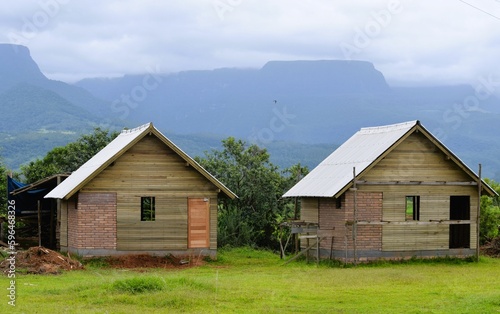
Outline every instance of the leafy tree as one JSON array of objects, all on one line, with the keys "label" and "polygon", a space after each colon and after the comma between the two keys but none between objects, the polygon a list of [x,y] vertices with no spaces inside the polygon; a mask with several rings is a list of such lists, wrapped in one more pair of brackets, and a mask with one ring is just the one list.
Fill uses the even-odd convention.
[{"label": "leafy tree", "polygon": [[0,216],[4,216],[7,212],[7,178],[8,172],[5,166],[1,160],[0,161]]},{"label": "leafy tree", "polygon": [[119,134],[116,132],[110,132],[97,127],[92,134],[83,135],[74,142],[68,144],[62,147],[57,147],[48,152],[44,158],[33,161],[21,166],[21,173],[27,182],[34,182],[44,178],[55,174],[75,171],[77,169],[88,160],[103,148]]},{"label": "leafy tree", "polygon": [[[481,244],[483,244],[499,236],[500,236],[500,196],[493,197],[483,196],[481,198],[481,209],[480,232],[480,240]],[[489,179],[484,180],[496,191],[500,194],[500,184],[494,181]]]},{"label": "leafy tree", "polygon": [[195,158],[204,168],[214,175],[240,197],[234,200],[222,199],[219,205],[219,236],[218,240],[220,246],[231,245],[229,246],[255,245],[260,247],[277,248],[278,242],[278,224],[283,220],[293,217],[294,211],[293,200],[281,198],[282,194],[291,186],[291,182],[296,183],[285,175],[290,171],[282,172],[270,162],[270,157],[266,149],[261,148],[256,145],[248,145],[243,141],[230,137],[222,141],[222,151],[213,150],[205,153],[205,158]]}]

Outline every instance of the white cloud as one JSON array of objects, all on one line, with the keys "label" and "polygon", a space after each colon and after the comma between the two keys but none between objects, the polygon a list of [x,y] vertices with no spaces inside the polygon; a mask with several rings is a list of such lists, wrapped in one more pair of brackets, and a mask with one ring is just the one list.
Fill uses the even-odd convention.
[{"label": "white cloud", "polygon": [[[500,72],[498,58],[500,51],[500,19],[495,18],[460,1],[452,0],[434,1],[388,0],[365,1],[293,0],[280,0],[261,2],[246,0],[122,1],[80,1],[58,0],[19,1],[10,0],[0,2],[0,42],[13,42],[12,38],[29,47],[35,60],[47,76],[57,79],[72,80],[84,77],[101,76],[113,76],[130,73],[143,73],[147,67],[157,66],[165,72],[195,69],[208,69],[220,67],[260,67],[268,60],[319,59],[344,59],[346,55],[341,46],[348,44],[358,49],[349,57],[373,62],[391,82],[404,81],[453,83],[460,82],[473,82],[478,76]],[[366,38],[362,45],[356,45],[356,38]],[[489,0],[474,0],[476,5]]]}]

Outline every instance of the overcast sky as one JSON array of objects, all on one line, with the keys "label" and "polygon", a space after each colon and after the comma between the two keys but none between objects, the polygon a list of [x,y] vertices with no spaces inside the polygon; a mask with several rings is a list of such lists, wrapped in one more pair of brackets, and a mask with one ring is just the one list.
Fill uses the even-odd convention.
[{"label": "overcast sky", "polygon": [[144,73],[152,68],[165,72],[226,67],[260,68],[269,60],[315,60],[319,59],[364,60],[373,62],[391,84],[403,81],[422,84],[447,83],[476,83],[479,77],[495,76],[500,80],[500,0],[412,0],[352,0],[348,1],[330,0],[179,0],[175,1],[145,0],[127,1],[27,0],[1,0],[0,5],[0,42],[26,45],[43,72],[50,78],[71,82],[84,77],[117,76],[133,73]]}]

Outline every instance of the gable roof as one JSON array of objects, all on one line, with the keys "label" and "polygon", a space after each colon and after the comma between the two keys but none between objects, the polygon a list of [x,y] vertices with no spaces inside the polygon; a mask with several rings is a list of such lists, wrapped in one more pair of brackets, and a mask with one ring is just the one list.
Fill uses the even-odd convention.
[{"label": "gable roof", "polygon": [[[479,180],[478,176],[436,138],[422,126],[418,120],[407,122],[385,126],[362,128],[324,160],[305,177],[282,196],[285,197],[338,197],[351,187],[354,175],[353,168],[355,167],[357,177],[365,173],[374,166],[400,143],[415,131],[423,134],[475,181]],[[483,188],[491,195],[498,194],[482,180]]]},{"label": "gable roof", "polygon": [[64,181],[45,196],[47,198],[68,199],[82,188],[113,162],[148,134],[153,134],[195,169],[229,197],[233,199],[237,197],[233,192],[208,172],[200,165],[154,127],[152,123],[148,123],[133,129],[122,131],[116,138],[79,168],[75,171]]}]

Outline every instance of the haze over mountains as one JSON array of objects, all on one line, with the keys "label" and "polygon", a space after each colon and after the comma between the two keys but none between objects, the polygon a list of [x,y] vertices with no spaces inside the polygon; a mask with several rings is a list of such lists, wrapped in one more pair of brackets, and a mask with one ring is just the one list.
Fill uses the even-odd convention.
[{"label": "haze over mountains", "polygon": [[0,44],[0,107],[4,117],[0,129],[0,152],[9,166],[15,169],[18,165],[43,154],[57,145],[62,145],[99,125],[113,128],[132,127],[151,121],[164,133],[191,155],[201,155],[203,151],[219,145],[222,138],[233,136],[268,148],[275,163],[285,167],[299,162],[312,168],[335,148],[360,128],[418,119],[475,171],[479,162],[483,164],[485,176],[500,180],[500,100],[493,95],[500,90],[500,79],[492,77],[478,78],[475,85],[415,87],[390,87],[383,76],[370,62],[329,60],[309,61],[271,61],[259,69],[218,69],[210,71],[189,71],[166,74],[152,66],[146,74],[125,76],[120,78],[89,78],[72,85],[47,79],[30,56],[27,47]]}]

